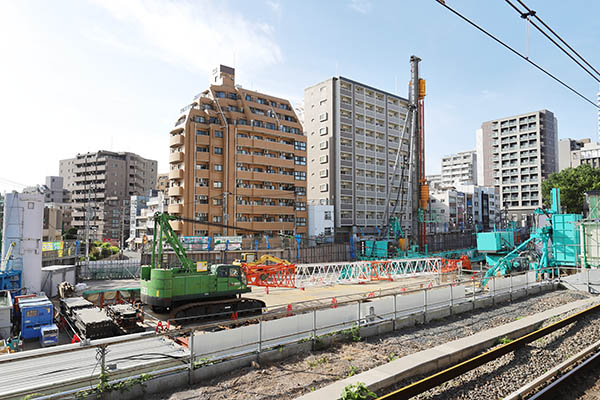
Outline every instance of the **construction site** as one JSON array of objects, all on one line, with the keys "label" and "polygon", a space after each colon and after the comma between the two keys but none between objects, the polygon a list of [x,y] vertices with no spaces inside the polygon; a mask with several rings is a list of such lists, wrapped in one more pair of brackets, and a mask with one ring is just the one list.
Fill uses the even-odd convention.
[{"label": "construction site", "polygon": [[[89,249],[77,249],[80,259],[72,265],[42,265],[41,244],[37,238],[37,204],[25,195],[8,194],[5,201],[0,295],[0,399],[59,399],[63,398],[150,399],[395,399],[568,398],[596,393],[597,360],[600,353],[600,268],[600,192],[587,192],[583,214],[564,213],[559,188],[552,188],[549,202],[528,214],[529,228],[508,220],[490,229],[441,234],[431,233],[430,190],[425,174],[425,81],[419,74],[420,58],[411,56],[406,110],[394,159],[390,160],[381,210],[384,223],[368,231],[349,231],[343,239],[313,247],[301,247],[303,209],[296,213],[296,204],[307,195],[291,186],[284,189],[294,202],[275,206],[294,214],[294,221],[245,219],[247,204],[227,203],[228,191],[254,202],[266,188],[236,183],[262,172],[228,171],[216,203],[224,219],[213,219],[206,187],[206,215],[196,218],[205,209],[187,208],[185,199],[205,195],[205,187],[188,192],[182,168],[172,168],[169,210],[153,214],[153,235],[137,260],[89,261]],[[196,114],[226,120],[214,88],[201,94],[182,114],[170,136],[170,149],[184,148],[191,136],[187,124]],[[263,139],[238,138],[238,126],[217,127],[231,152],[246,141]],[[170,164],[184,165],[189,155],[182,150],[171,152]],[[221,66],[217,75],[224,81],[231,79],[233,69]],[[258,124],[239,128],[241,132],[265,133]],[[270,238],[259,226],[276,222]],[[191,187],[205,178],[195,167]],[[288,174],[300,176],[301,169],[280,173],[283,182]],[[296,147],[306,148],[305,138],[296,140]],[[244,235],[245,242],[225,238]],[[271,162],[278,168],[283,154]],[[248,90],[243,96],[258,96]]]}]

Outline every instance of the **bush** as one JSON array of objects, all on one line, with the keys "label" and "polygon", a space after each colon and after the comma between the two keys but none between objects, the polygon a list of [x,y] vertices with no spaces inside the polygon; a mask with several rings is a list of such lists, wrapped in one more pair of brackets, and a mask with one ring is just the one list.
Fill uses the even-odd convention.
[{"label": "bush", "polygon": [[110,256],[112,253],[111,249],[108,247],[104,247],[101,249],[101,253],[103,258],[106,257]]},{"label": "bush", "polygon": [[109,242],[106,242],[102,243],[100,247],[104,249],[110,249],[111,245],[112,246]]},{"label": "bush", "polygon": [[120,250],[119,247],[115,246],[111,246],[110,249],[112,253],[112,254],[116,254],[119,253]]}]

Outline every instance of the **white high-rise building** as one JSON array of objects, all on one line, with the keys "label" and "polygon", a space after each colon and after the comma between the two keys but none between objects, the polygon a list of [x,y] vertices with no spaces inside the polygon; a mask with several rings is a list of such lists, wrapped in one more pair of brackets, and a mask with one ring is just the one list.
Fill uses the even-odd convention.
[{"label": "white high-rise building", "polygon": [[467,185],[477,185],[477,156],[476,151],[472,150],[473,151],[465,151],[443,157],[441,164],[441,182],[442,186]]},{"label": "white high-rise building", "polygon": [[550,174],[558,171],[558,123],[553,113],[547,110],[532,112],[485,122],[482,125],[478,159],[480,159],[478,175],[483,176],[483,181],[479,181],[478,185],[489,186],[495,186],[498,190],[500,206],[516,219],[522,219],[525,215],[529,215],[542,204],[541,185],[543,179],[547,178]]}]

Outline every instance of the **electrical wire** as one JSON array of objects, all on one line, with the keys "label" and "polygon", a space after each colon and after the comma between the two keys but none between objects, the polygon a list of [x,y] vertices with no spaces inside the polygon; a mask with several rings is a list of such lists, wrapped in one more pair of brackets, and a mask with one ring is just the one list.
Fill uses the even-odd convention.
[{"label": "electrical wire", "polygon": [[575,50],[564,40],[551,28],[532,10],[521,0],[517,0],[528,12],[530,14],[535,18],[555,36],[565,45],[576,55],[589,67],[597,74],[600,76],[600,72],[596,69],[583,57]]},{"label": "electrical wire", "polygon": [[600,106],[595,103],[554,75],[513,48],[490,33],[440,0],[434,0],[438,3],[469,24],[507,49],[511,52],[523,59],[548,76],[596,108],[600,108]]},{"label": "electrical wire", "polygon": [[512,0],[505,0],[516,12],[520,14],[521,18],[528,19],[526,20],[534,26],[534,27],[563,52],[576,63],[585,71],[595,80],[600,84],[600,79],[595,75],[580,62],[563,47],[558,43],[533,21],[531,21],[530,16],[536,16],[535,11],[531,10],[525,6],[528,11],[527,13],[523,13],[519,8],[510,1]]}]

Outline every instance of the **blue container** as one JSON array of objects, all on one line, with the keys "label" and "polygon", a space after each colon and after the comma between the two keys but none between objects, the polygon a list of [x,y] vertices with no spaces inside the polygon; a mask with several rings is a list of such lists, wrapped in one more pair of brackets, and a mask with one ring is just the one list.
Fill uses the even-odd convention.
[{"label": "blue container", "polygon": [[488,253],[507,252],[514,249],[514,235],[513,231],[496,231],[492,232],[483,232],[477,233],[477,250],[481,253]]},{"label": "blue container", "polygon": [[53,324],[53,305],[47,297],[42,296],[32,298],[20,299],[18,304],[20,313],[20,322],[21,336],[25,339],[35,339],[41,337],[41,328],[44,326]]},{"label": "blue container", "polygon": [[577,222],[581,220],[581,214],[554,214],[552,217],[552,224],[553,228],[552,235],[552,249],[554,261],[556,265],[569,266],[576,266],[580,250],[580,239],[579,228]]}]

